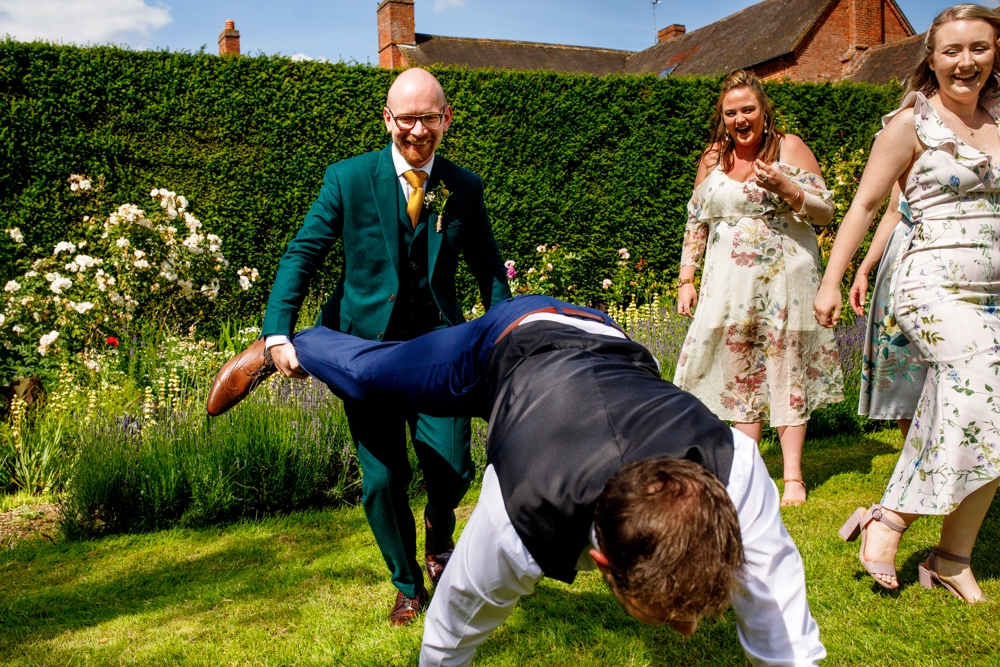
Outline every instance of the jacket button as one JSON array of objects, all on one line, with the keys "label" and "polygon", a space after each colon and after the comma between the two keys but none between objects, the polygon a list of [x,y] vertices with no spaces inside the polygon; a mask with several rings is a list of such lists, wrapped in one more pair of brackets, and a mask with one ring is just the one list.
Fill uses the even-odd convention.
[{"label": "jacket button", "polygon": [[392,302],[394,301],[394,294],[390,294],[388,298],[389,301]]}]

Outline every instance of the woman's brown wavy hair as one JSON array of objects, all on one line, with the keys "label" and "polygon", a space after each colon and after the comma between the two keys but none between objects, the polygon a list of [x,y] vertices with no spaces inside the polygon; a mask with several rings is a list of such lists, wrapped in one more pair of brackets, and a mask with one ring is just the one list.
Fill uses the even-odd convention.
[{"label": "woman's brown wavy hair", "polygon": [[760,80],[751,72],[744,70],[738,70],[728,75],[723,81],[720,87],[720,94],[710,121],[711,135],[708,145],[702,153],[702,158],[711,153],[717,155],[716,163],[721,162],[723,171],[727,173],[732,169],[735,144],[726,129],[723,114],[723,100],[730,91],[741,88],[747,88],[754,94],[765,117],[764,124],[764,139],[755,157],[768,164],[772,164],[778,160],[780,155],[780,139],[784,134],[776,130],[773,103],[763,90]]},{"label": "woman's brown wavy hair", "polygon": [[923,53],[921,59],[908,76],[904,97],[912,91],[917,91],[929,97],[937,93],[939,88],[935,74],[930,68],[930,61],[934,51],[936,35],[941,26],[952,21],[965,20],[977,20],[986,22],[994,28],[993,51],[994,49],[993,76],[989,77],[980,92],[980,99],[985,99],[997,93],[1000,88],[998,81],[1000,74],[1000,49],[996,39],[1000,34],[1000,14],[993,10],[977,4],[959,4],[943,11],[932,22],[925,36]]}]

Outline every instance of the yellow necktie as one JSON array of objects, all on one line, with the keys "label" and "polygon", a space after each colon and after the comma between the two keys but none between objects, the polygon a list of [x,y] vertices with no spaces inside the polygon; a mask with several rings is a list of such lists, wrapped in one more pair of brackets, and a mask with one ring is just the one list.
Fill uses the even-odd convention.
[{"label": "yellow necktie", "polygon": [[411,192],[408,201],[407,208],[407,212],[414,229],[416,229],[424,200],[425,194],[423,186],[428,176],[426,172],[415,170],[410,170],[403,173],[403,176],[411,187]]}]

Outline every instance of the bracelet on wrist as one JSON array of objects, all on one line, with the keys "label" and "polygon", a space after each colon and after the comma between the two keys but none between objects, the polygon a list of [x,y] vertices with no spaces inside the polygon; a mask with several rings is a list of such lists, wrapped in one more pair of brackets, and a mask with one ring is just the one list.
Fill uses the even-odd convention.
[{"label": "bracelet on wrist", "polygon": [[679,288],[687,284],[693,284],[693,278],[678,278],[675,285]]}]

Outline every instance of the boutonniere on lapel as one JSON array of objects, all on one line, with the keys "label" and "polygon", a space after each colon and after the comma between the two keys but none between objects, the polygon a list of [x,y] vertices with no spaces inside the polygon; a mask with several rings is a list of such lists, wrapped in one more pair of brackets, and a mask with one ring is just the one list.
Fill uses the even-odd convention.
[{"label": "boutonniere on lapel", "polygon": [[438,215],[436,223],[436,233],[442,232],[442,223],[444,215],[444,210],[448,200],[452,193],[446,188],[444,181],[439,181],[436,187],[425,195],[424,201],[424,205]]}]

